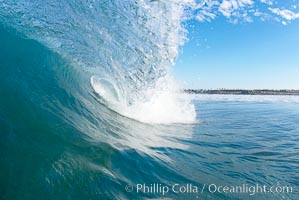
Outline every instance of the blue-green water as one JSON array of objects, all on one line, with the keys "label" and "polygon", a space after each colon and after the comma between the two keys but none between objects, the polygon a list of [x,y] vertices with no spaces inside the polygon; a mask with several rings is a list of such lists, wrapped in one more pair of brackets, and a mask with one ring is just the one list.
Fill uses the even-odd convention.
[{"label": "blue-green water", "polygon": [[[147,125],[118,116],[111,111],[103,110],[112,118],[118,119],[108,129],[105,121],[97,119],[99,124],[96,136],[86,137],[89,133],[83,132],[67,123],[34,109],[40,105],[32,106],[30,102],[17,95],[12,98],[5,92],[5,98],[1,97],[1,157],[0,161],[1,199],[138,199],[167,197],[173,199],[241,199],[298,199],[299,149],[299,108],[297,102],[265,101],[223,100],[219,99],[195,100],[196,111],[199,115],[200,124],[191,125]],[[162,184],[170,187],[176,183],[181,185],[192,184],[201,188],[206,184],[236,186],[246,184],[250,185],[285,186],[292,186],[292,193],[236,193],[229,194],[210,193],[207,188],[202,194],[200,189],[199,193],[179,193],[169,192],[164,196],[160,193],[137,193],[135,184],[155,184]],[[127,184],[134,186],[133,192],[126,192],[125,188]]]},{"label": "blue-green water", "polygon": [[[181,21],[177,17],[182,9],[181,4],[158,1],[42,1],[0,1],[0,199],[157,199],[299,199],[299,102],[297,97],[276,97],[196,96],[191,105],[187,100],[181,104],[174,96],[163,93],[152,101],[150,97],[160,90],[161,80],[167,73],[177,54]],[[266,187],[266,192],[253,188],[257,185]],[[96,77],[98,86],[91,84],[91,77]],[[192,122],[193,116],[195,107],[196,120]],[[163,125],[155,122],[171,122]],[[240,191],[231,191],[238,186]],[[121,106],[131,109],[120,110]]]}]

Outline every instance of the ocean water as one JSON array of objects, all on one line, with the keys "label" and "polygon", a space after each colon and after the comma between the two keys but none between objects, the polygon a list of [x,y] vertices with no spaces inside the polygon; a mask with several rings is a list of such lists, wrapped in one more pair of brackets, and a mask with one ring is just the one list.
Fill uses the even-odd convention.
[{"label": "ocean water", "polygon": [[0,199],[179,199],[298,199],[299,173],[299,102],[297,97],[227,96],[195,96],[178,93],[177,88],[169,72],[185,39],[184,19],[188,13],[190,1],[119,1],[115,0],[99,1],[13,1],[0,1]]},{"label": "ocean water", "polygon": [[[89,137],[77,127],[34,109],[38,106],[24,100],[19,91],[12,88],[1,99],[1,134],[0,181],[1,199],[163,199],[298,199],[299,171],[299,103],[294,98],[286,97],[268,97],[263,101],[258,97],[248,97],[212,95],[197,96],[194,101],[198,118],[198,123],[192,124],[152,125],[143,123],[123,117],[110,110],[102,108],[112,122],[105,119],[98,119],[98,131]],[[272,193],[249,189],[238,192],[221,193],[215,190],[214,185],[234,187],[241,186],[252,187],[257,185],[281,189]],[[138,184],[144,184],[150,187],[158,183],[157,187],[172,188],[176,183],[180,186],[164,194],[158,189],[136,191]],[[198,191],[185,191],[188,186],[198,187]],[[280,188],[286,186],[293,187],[289,192]],[[186,188],[180,193],[179,187]],[[18,91],[16,95],[13,91]],[[14,97],[9,96],[14,93]]]}]

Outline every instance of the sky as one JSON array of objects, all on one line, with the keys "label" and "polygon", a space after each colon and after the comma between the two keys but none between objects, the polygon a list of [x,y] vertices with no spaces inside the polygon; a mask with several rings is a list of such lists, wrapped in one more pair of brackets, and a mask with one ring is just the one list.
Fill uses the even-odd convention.
[{"label": "sky", "polygon": [[181,49],[173,71],[175,78],[182,84],[184,88],[201,89],[215,89],[219,88],[240,89],[299,89],[299,2],[294,0],[275,1],[267,0],[254,1],[252,0],[244,0],[216,1],[210,0],[202,7],[192,14],[196,17],[185,22],[188,32],[187,36],[189,40]]}]

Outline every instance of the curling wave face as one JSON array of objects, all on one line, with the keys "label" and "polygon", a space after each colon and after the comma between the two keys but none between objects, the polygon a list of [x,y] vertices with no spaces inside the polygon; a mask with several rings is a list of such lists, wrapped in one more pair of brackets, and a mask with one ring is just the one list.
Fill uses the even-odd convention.
[{"label": "curling wave face", "polygon": [[[10,1],[1,3],[0,14],[1,23],[15,29],[26,37],[38,41],[70,62],[72,67],[63,70],[62,74],[57,74],[60,83],[68,92],[83,93],[91,88],[98,93],[97,98],[108,107],[123,115],[143,122],[156,123],[189,123],[195,121],[195,112],[190,99],[178,97],[177,92],[173,91],[175,87],[172,80],[168,78],[169,70],[178,55],[178,47],[184,43],[184,30],[180,24],[188,1],[132,1],[117,1],[113,0],[103,1],[52,1]],[[72,84],[68,79],[72,76]]]}]

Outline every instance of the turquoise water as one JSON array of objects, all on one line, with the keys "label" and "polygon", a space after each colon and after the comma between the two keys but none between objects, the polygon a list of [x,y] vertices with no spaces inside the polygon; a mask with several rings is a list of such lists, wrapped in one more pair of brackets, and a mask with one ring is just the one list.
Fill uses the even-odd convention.
[{"label": "turquoise water", "polygon": [[[155,125],[142,123],[122,116],[109,109],[100,102],[91,87],[81,94],[72,91],[79,87],[75,84],[67,85],[74,82],[69,74],[65,75],[64,83],[72,90],[65,90],[58,78],[71,66],[60,57],[35,41],[21,38],[16,32],[1,29],[0,70],[0,94],[0,189],[1,199],[142,199],[151,198],[192,199],[298,199],[299,149],[299,106],[297,98],[285,97],[265,97],[199,96],[194,99],[198,123],[192,124]],[[209,191],[207,186],[211,184],[233,186],[243,185],[292,186],[292,192],[270,193],[222,193]],[[161,186],[170,188],[175,184],[185,185],[189,184],[198,187],[198,192],[178,193],[171,191],[164,195],[160,192],[137,192],[137,184],[161,184]],[[89,102],[81,100],[83,95]],[[205,191],[200,192],[205,185]]]},{"label": "turquoise water", "polygon": [[[168,93],[164,91],[165,84],[168,91],[172,86],[165,78],[177,55],[178,48],[183,38],[180,17],[184,8],[180,3],[153,1],[106,1],[101,3],[93,1],[56,1],[1,1],[0,8],[0,199],[180,199],[298,199],[299,173],[299,102],[297,97],[280,97],[192,96]],[[253,188],[257,185],[266,187],[265,192]],[[231,191],[239,186],[239,191]]]},{"label": "turquoise water", "polygon": [[[31,99],[24,99],[27,92],[24,88],[25,82],[12,84],[12,80],[20,80],[9,78],[8,69],[2,66],[1,72],[6,71],[6,77],[11,86],[8,90],[5,80],[1,76],[1,103],[0,140],[1,144],[0,171],[1,199],[141,199],[150,198],[191,199],[298,199],[299,150],[299,111],[298,102],[294,101],[270,100],[276,97],[268,97],[268,100],[259,101],[260,97],[249,101],[247,96],[240,100],[233,97],[224,98],[217,96],[206,98],[198,98],[194,101],[198,115],[199,124],[189,125],[151,125],[142,123],[122,117],[104,107],[98,108],[107,115],[105,119],[92,119],[93,123],[97,123],[97,131],[92,134],[92,127],[87,127],[84,131],[80,130],[81,125],[75,126],[69,122],[65,122],[53,113],[47,112],[45,104],[36,104],[37,98]],[[201,188],[206,184],[236,186],[246,184],[250,185],[283,186],[292,186],[293,190],[289,193],[231,193],[223,194],[210,192],[207,188],[201,194]],[[170,187],[174,184],[186,185],[192,184],[200,189],[198,193],[178,193],[170,192],[164,195],[160,193],[140,192],[136,191],[137,184],[156,184]],[[127,192],[125,187],[129,184],[133,186],[133,192]],[[80,122],[86,125],[84,121]]]}]

